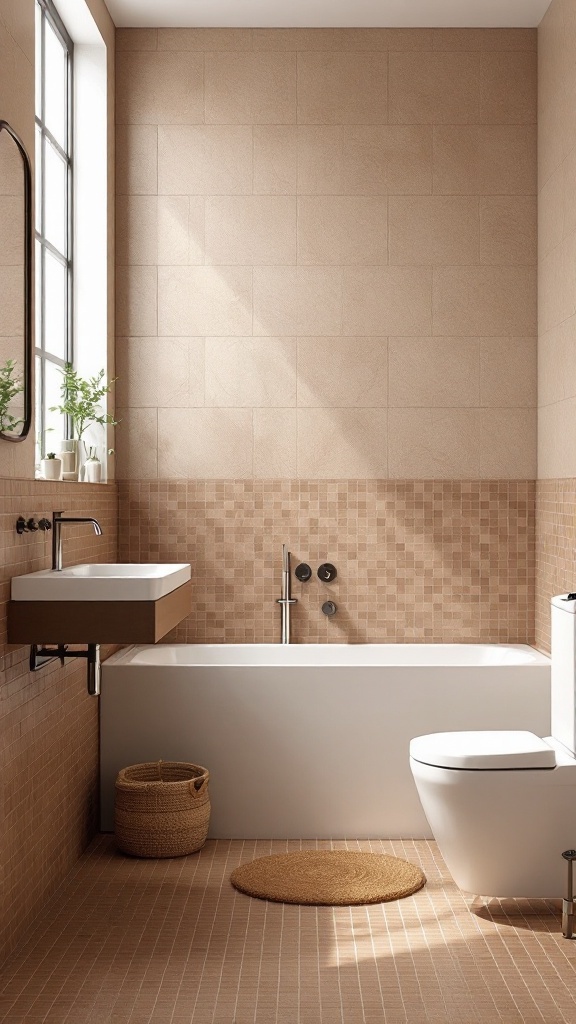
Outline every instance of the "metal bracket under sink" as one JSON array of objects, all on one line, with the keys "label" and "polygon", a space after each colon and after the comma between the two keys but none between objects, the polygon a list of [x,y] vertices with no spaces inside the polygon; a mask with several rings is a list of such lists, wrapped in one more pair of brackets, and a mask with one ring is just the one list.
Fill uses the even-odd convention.
[{"label": "metal bracket under sink", "polygon": [[88,694],[97,697],[100,693],[101,675],[100,644],[88,644],[86,650],[80,651],[69,651],[67,645],[61,644],[50,646],[44,646],[32,644],[30,648],[30,657],[29,661],[30,671],[35,672],[45,667],[53,661],[59,660],[63,667],[66,659],[82,658],[86,659],[87,667],[87,678],[86,676]]}]

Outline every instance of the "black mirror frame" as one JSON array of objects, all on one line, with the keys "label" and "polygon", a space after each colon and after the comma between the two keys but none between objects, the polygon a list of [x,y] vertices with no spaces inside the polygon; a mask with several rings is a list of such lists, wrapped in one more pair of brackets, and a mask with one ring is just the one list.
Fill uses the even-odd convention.
[{"label": "black mirror frame", "polygon": [[21,432],[17,435],[0,431],[0,438],[15,443],[25,440],[31,429],[33,404],[32,385],[33,338],[32,305],[33,229],[32,218],[32,167],[27,151],[22,141],[8,122],[0,119],[0,134],[4,129],[13,140],[18,148],[22,159],[24,172],[24,349],[24,367],[23,372],[24,394],[24,420]]}]

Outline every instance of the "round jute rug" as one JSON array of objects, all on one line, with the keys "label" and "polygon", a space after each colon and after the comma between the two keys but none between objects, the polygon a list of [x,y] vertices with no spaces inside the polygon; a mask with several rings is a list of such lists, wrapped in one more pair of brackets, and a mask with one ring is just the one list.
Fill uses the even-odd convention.
[{"label": "round jute rug", "polygon": [[387,855],[344,851],[300,851],[263,857],[237,867],[231,874],[230,881],[235,888],[253,897],[278,902],[311,905],[356,905],[392,901],[411,895],[425,884],[426,878],[419,868],[402,859]]}]

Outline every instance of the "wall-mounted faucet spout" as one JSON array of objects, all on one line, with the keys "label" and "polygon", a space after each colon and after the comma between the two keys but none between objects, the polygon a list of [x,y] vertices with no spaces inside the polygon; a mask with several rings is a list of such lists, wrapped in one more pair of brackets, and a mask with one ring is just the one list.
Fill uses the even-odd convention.
[{"label": "wall-mounted faucet spout", "polygon": [[62,539],[61,529],[63,524],[84,524],[88,523],[92,524],[95,534],[101,536],[103,532],[99,523],[95,518],[71,517],[64,517],[62,511],[53,512],[52,521],[52,571],[62,571],[63,566]]},{"label": "wall-mounted faucet spout", "polygon": [[281,607],[281,644],[289,644],[291,639],[290,634],[290,606],[297,603],[297,599],[291,599],[291,583],[290,552],[287,546],[283,544],[282,553],[282,575],[281,598],[276,601]]}]

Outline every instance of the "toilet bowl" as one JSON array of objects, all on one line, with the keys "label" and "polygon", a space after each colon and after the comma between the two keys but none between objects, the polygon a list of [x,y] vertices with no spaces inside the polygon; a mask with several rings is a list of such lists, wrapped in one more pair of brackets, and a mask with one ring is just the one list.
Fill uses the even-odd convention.
[{"label": "toilet bowl", "polygon": [[570,594],[552,598],[552,736],[543,739],[525,731],[478,731],[437,733],[412,739],[410,746],[410,765],[425,815],[448,868],[458,886],[465,891],[484,897],[562,898],[566,887],[566,865],[561,852],[576,845],[576,600]]}]

